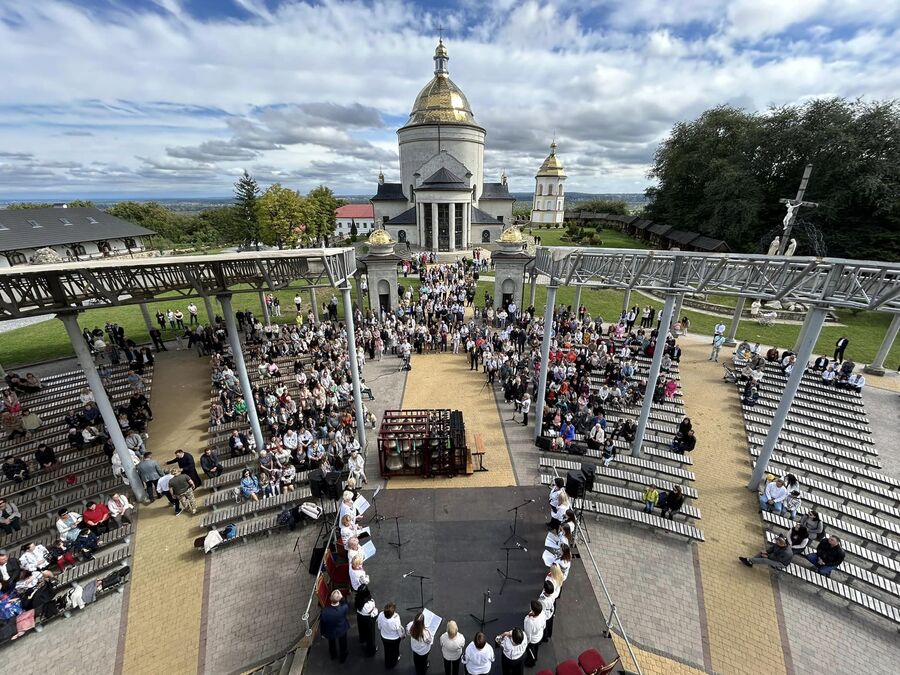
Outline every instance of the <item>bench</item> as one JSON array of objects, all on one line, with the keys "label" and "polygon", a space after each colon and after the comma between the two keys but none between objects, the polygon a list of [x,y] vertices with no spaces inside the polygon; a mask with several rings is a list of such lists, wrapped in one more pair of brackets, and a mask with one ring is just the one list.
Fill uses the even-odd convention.
[{"label": "bench", "polygon": [[[824,455],[834,455],[843,459],[857,462],[871,467],[880,468],[880,462],[872,456],[868,455],[859,455],[836,446],[826,446],[825,444],[816,442],[800,443],[800,448],[808,448],[816,450]],[[758,447],[762,447],[765,442],[765,437],[757,435],[750,431],[747,431],[747,439],[749,443]],[[780,440],[775,444],[775,449],[781,452],[792,453],[791,447]],[[768,433],[767,429],[764,433]]]},{"label": "bench", "polygon": [[[670,492],[675,484],[669,481],[650,477],[624,470],[596,465],[596,475],[618,480],[628,484],[638,484],[646,487],[654,485]],[[580,462],[545,457],[541,456],[540,461],[540,466],[565,470],[580,470]],[[689,486],[681,485],[683,494],[688,498],[697,499],[698,495],[697,490]]]},{"label": "bench", "polygon": [[223,523],[240,519],[245,519],[258,513],[277,508],[283,508],[296,502],[304,501],[312,499],[309,488],[301,488],[290,492],[256,501],[249,501],[229,507],[217,509],[205,515],[201,523],[202,527],[207,528]]},{"label": "bench", "polygon": [[[638,502],[643,506],[644,501],[642,492],[628,489],[595,481],[591,490],[588,490],[589,493],[611,497],[633,502]],[[701,519],[701,512],[695,507],[685,503],[678,512],[690,518],[697,519]],[[552,485],[555,476],[548,474],[541,474],[541,483],[546,486]]]},{"label": "bench", "polygon": [[575,499],[572,504],[577,508],[581,508],[599,516],[603,515],[626,520],[664,530],[671,533],[686,537],[690,540],[704,541],[704,536],[701,530],[688,524],[667,519],[643,511],[585,499]]},{"label": "bench", "polygon": [[[238,481],[228,489],[220,489],[207,495],[204,504],[214,510],[218,506],[234,500],[231,493],[233,489],[237,489],[240,476],[240,472],[238,472]],[[308,471],[298,472],[295,476],[294,485],[296,485],[308,482]],[[240,501],[244,501],[242,497]]]}]

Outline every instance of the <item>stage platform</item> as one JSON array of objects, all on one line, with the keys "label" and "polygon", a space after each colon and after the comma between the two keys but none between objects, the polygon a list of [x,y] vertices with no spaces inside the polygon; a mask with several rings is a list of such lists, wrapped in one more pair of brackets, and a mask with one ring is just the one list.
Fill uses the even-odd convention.
[{"label": "stage platform", "polygon": [[[443,618],[436,644],[450,619],[455,620],[468,643],[480,627],[470,614],[481,617],[483,593],[491,589],[491,603],[487,605],[486,620],[497,619],[484,628],[490,641],[500,632],[522,625],[531,599],[537,599],[547,570],[541,559],[548,518],[547,490],[541,487],[510,487],[502,488],[382,490],[377,498],[378,512],[388,518],[372,530],[377,553],[365,566],[374,598],[379,607],[390,601],[396,602],[404,625],[413,618],[420,600],[419,579],[402,576],[409,571],[431,578],[424,581],[425,606]],[[587,648],[597,648],[609,660],[616,658],[612,641],[602,637],[603,616],[581,559],[575,559],[557,605],[553,639],[541,646],[536,672],[578,655]],[[318,637],[308,654],[304,672],[312,674],[329,673],[364,675],[383,670],[382,650],[371,660],[362,657],[353,615],[350,637],[350,656],[344,666],[329,660],[327,641]],[[506,554],[502,547],[509,536],[513,515],[506,510],[532,498],[536,501],[519,510],[518,534],[527,541],[526,550],[511,550],[509,574],[523,582],[507,581],[501,593],[503,580],[497,569],[505,569]],[[413,672],[409,642],[403,641],[397,673]],[[432,649],[430,673],[444,672],[438,644]],[[406,542],[400,552],[388,542],[398,542],[394,515],[400,515],[400,540]],[[492,672],[500,673],[500,650]],[[371,491],[363,491],[366,497],[371,499]]]}]

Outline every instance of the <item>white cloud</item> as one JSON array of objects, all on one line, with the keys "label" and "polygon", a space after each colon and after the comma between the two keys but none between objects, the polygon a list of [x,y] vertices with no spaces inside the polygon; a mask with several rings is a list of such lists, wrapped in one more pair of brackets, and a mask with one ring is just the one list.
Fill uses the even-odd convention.
[{"label": "white cloud", "polygon": [[669,0],[500,1],[487,4],[466,0],[438,14],[407,3],[373,0],[269,3],[262,0],[221,0],[246,13],[247,20],[193,17],[180,0],[154,0],[150,11],[135,3],[110,3],[108,12],[88,11],[75,1],[47,0],[37,3],[0,0],[0,53],[8,64],[0,94],[0,161],[3,195],[70,190],[227,194],[239,167],[305,190],[325,179],[342,193],[370,193],[378,168],[396,172],[396,127],[403,123],[416,94],[431,75],[435,26],[444,25],[452,77],[466,92],[478,122],[487,128],[486,168],[491,176],[506,168],[514,191],[531,190],[534,174],[555,131],[568,169],[570,190],[619,191],[642,185],[654,148],[674,124],[724,102],[759,109],[825,95],[887,99],[900,90],[898,25],[900,4],[871,0],[729,0]]}]

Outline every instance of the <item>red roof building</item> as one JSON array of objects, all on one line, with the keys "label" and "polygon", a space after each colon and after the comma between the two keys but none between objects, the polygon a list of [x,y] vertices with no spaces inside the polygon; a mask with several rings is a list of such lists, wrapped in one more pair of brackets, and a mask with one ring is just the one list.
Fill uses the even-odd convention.
[{"label": "red roof building", "polygon": [[370,202],[363,204],[347,204],[336,209],[336,219],[367,219],[374,220],[374,207]]},{"label": "red roof building", "polygon": [[340,239],[348,236],[352,233],[352,229],[355,224],[356,234],[360,236],[366,236],[371,232],[374,227],[374,206],[370,203],[362,204],[347,204],[336,209],[336,228],[335,235]]}]

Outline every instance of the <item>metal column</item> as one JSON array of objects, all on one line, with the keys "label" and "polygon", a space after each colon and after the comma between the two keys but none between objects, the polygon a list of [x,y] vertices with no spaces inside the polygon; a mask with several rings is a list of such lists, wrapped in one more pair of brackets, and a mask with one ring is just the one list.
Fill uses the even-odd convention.
[{"label": "metal column", "polygon": [[141,302],[143,303],[139,303],[140,310],[146,327],[149,335],[149,333],[154,327],[149,310],[146,303]]},{"label": "metal column", "polygon": [[791,351],[797,353],[804,338],[808,331],[810,323],[812,318],[811,311],[808,311],[806,316],[802,325],[796,341]]},{"label": "metal column", "polygon": [[745,297],[737,297],[736,304],[731,323],[729,327],[724,346],[735,346],[736,342],[735,340],[736,332],[740,322],[745,302]]},{"label": "metal column", "polygon": [[545,307],[543,340],[541,346],[541,358],[538,387],[535,398],[535,429],[534,436],[535,440],[541,435],[548,373],[550,344],[552,337],[552,327],[555,302],[558,285],[558,281],[551,277],[547,290],[547,301]]},{"label": "metal column", "polygon": [[355,413],[357,425],[357,435],[361,448],[366,449],[365,421],[361,396],[361,386],[355,339],[355,331],[350,286],[341,288],[343,296],[344,316],[347,333],[348,347],[348,357],[350,366]]},{"label": "metal column", "polygon": [[532,273],[531,277],[530,286],[530,293],[529,306],[533,307],[535,303],[535,298],[537,277],[537,273]]},{"label": "metal column", "polygon": [[674,307],[676,300],[676,294],[667,294],[660,318],[660,330],[647,378],[647,383],[638,421],[637,430],[631,455],[638,458],[642,457],[642,444],[653,403],[653,394],[660,371],[662,358],[664,352],[665,338],[672,320]]},{"label": "metal column", "polygon": [[354,276],[356,284],[356,290],[357,304],[361,312],[365,312],[364,297],[361,287],[362,275],[358,270]]},{"label": "metal column", "polygon": [[269,325],[271,322],[268,305],[267,306],[264,290],[259,290],[258,294],[263,316],[265,320],[263,325]]},{"label": "metal column", "polygon": [[257,447],[257,452],[265,448],[265,442],[260,425],[252,388],[242,352],[240,337],[231,303],[231,293],[217,295],[222,308],[228,341],[233,353],[235,366],[245,400],[247,404],[248,419]]},{"label": "metal column", "polygon": [[673,312],[673,323],[681,321],[683,303],[684,297],[684,293],[678,293],[677,296],[676,303]]},{"label": "metal column", "polygon": [[311,305],[313,312],[315,321],[318,323],[320,319],[319,316],[319,306],[317,300],[316,289],[311,287],[310,291]]},{"label": "metal column", "polygon": [[576,314],[577,314],[579,308],[581,303],[581,294],[583,286],[582,284],[575,284],[575,296],[574,301],[573,308]]},{"label": "metal column", "polygon": [[203,299],[205,307],[208,317],[208,326],[214,326],[216,313],[215,312],[211,299],[208,295],[203,295]]},{"label": "metal column", "polygon": [[804,333],[797,350],[795,367],[788,378],[777,408],[773,416],[771,424],[763,446],[758,457],[750,481],[746,487],[751,490],[756,490],[766,470],[770,459],[773,453],[793,400],[805,373],[806,365],[810,358],[827,314],[827,309],[823,307],[813,307],[809,311]]},{"label": "metal column", "polygon": [[64,312],[58,315],[64,325],[80,366],[84,372],[87,381],[103,420],[108,435],[113,444],[125,471],[130,487],[137,501],[143,501],[147,498],[143,483],[137,473],[131,458],[133,454],[126,446],[124,437],[115,412],[99,377],[95,364],[79,327],[76,313]]},{"label": "metal column", "polygon": [[[631,288],[626,288],[623,301],[623,313],[628,311],[631,299]],[[614,323],[618,321],[618,317],[615,317]]]},{"label": "metal column", "polygon": [[885,374],[884,363],[900,329],[900,314],[894,314],[890,325],[884,339],[874,360],[871,364],[865,366],[864,371],[867,373],[882,376]]}]

